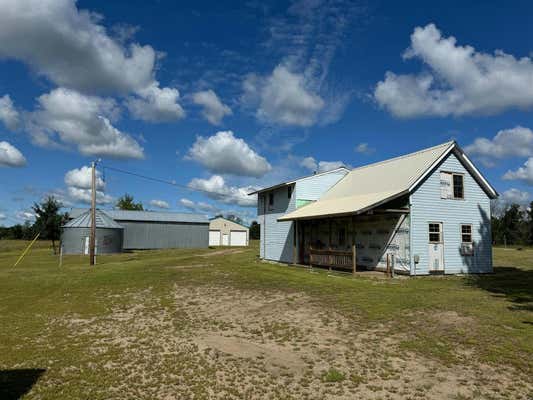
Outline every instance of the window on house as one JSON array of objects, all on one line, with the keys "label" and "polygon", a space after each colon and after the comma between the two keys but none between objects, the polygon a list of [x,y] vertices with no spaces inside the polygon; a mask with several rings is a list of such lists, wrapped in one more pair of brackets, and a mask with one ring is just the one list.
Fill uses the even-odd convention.
[{"label": "window on house", "polygon": [[270,208],[273,207],[274,203],[274,192],[273,194],[272,192],[268,194],[268,204]]},{"label": "window on house", "polygon": [[447,172],[441,172],[440,176],[441,198],[446,199],[464,199],[464,177],[462,174]]},{"label": "window on house", "polygon": [[472,225],[468,224],[462,224],[461,227],[461,239],[462,243],[472,243]]},{"label": "window on house", "polygon": [[441,224],[437,223],[429,223],[429,242],[432,243],[440,243],[442,242],[441,237]]},{"label": "window on house", "polygon": [[292,186],[288,186],[288,198],[290,199],[292,195],[293,188]]},{"label": "window on house", "polygon": [[464,197],[464,188],[463,175],[459,174],[453,174],[453,195],[454,199],[463,199]]}]

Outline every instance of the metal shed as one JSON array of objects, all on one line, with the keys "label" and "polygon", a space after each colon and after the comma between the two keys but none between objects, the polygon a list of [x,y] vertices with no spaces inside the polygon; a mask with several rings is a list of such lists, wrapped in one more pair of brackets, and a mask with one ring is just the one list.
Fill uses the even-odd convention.
[{"label": "metal shed", "polygon": [[[127,250],[142,249],[185,248],[208,248],[209,233],[209,221],[207,217],[199,214],[167,212],[116,210],[105,210],[107,215],[124,228],[124,237],[123,248]],[[86,210],[74,209],[70,213],[71,217],[75,217]]]},{"label": "metal shed", "polygon": [[[62,228],[61,243],[64,254],[89,254],[89,241],[91,222],[91,216],[90,211],[86,211],[65,224]],[[120,253],[123,249],[123,236],[124,228],[116,222],[110,217],[100,210],[96,210],[96,253],[101,254]]]}]

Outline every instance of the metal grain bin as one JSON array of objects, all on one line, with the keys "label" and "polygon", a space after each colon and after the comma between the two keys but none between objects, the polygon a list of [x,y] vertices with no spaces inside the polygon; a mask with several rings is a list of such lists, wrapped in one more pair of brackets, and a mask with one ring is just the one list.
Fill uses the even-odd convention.
[{"label": "metal grain bin", "polygon": [[[91,221],[90,211],[86,211],[74,219],[65,224],[62,228],[61,243],[64,254],[89,254],[89,241]],[[124,228],[105,213],[96,209],[96,254],[104,254],[119,253],[123,251],[123,236]]]}]

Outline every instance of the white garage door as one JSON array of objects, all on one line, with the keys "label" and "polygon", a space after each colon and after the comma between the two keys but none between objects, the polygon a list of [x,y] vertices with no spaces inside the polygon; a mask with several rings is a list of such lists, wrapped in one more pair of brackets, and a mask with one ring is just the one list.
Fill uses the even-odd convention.
[{"label": "white garage door", "polygon": [[218,230],[210,230],[209,233],[209,246],[219,246],[220,244],[220,231]]},{"label": "white garage door", "polygon": [[247,235],[245,231],[231,231],[230,234],[230,242],[231,246],[245,246],[247,245],[246,240]]}]

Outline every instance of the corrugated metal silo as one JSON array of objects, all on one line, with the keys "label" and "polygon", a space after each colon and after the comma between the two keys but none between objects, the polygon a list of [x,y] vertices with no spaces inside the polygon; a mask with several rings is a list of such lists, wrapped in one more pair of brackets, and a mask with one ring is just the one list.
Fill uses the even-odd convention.
[{"label": "corrugated metal silo", "polygon": [[[89,254],[89,241],[91,221],[90,211],[87,211],[70,221],[62,227],[61,243],[64,254]],[[96,254],[101,254],[120,253],[123,249],[123,234],[124,228],[102,211],[96,209]]]}]

